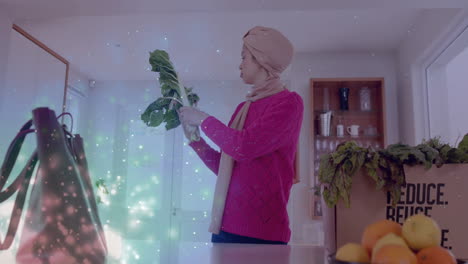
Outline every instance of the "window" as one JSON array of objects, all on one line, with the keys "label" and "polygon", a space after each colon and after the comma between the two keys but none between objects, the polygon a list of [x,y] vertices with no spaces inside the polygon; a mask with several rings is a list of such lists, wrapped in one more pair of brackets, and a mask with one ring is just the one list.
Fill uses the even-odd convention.
[{"label": "window", "polygon": [[426,69],[427,85],[427,107],[429,123],[429,134],[431,138],[440,136],[442,141],[452,145],[457,144],[468,131],[468,118],[466,114],[466,107],[468,95],[468,77],[467,73],[468,63],[468,25],[443,51]]}]

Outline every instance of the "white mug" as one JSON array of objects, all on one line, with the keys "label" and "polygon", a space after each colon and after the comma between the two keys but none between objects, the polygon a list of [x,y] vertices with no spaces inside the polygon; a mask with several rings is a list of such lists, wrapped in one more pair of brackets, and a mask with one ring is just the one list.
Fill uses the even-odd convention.
[{"label": "white mug", "polygon": [[337,132],[336,132],[338,137],[343,137],[344,135],[344,126],[342,124],[338,124],[340,125],[337,125]]},{"label": "white mug", "polygon": [[355,137],[359,136],[359,125],[352,125],[348,127],[347,126],[347,131],[351,136]]}]

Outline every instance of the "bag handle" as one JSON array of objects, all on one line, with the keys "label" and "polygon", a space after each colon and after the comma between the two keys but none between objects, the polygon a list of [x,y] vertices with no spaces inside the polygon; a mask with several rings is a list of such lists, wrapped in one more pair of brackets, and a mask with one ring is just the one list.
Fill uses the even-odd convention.
[{"label": "bag handle", "polygon": [[[33,123],[32,119],[24,124],[10,145],[1,168],[0,173],[0,192],[6,183],[11,172],[15,164],[21,148],[26,136],[26,134],[34,132],[36,130],[30,129]],[[71,133],[64,127],[64,133],[69,136],[73,137],[72,130],[73,132],[73,116],[69,112],[65,112],[60,115],[56,118],[58,119],[63,116],[66,115],[70,116],[71,120]]]},{"label": "bag handle", "polygon": [[4,161],[0,170],[0,191],[2,190],[6,183],[14,166],[16,162],[22,146],[24,142],[26,134],[34,132],[34,130],[30,129],[32,125],[32,120],[30,120],[24,124],[11,143],[6,153]]},{"label": "bag handle", "polygon": [[27,164],[15,181],[10,186],[4,190],[2,190],[6,183],[16,162],[18,156],[25,139],[26,135],[35,132],[35,130],[30,128],[32,125],[32,119],[23,125],[23,126],[11,143],[9,147],[0,171],[1,172],[0,181],[0,203],[10,198],[19,188],[19,191],[15,201],[6,236],[3,243],[0,238],[0,250],[6,250],[11,246],[17,231],[24,205],[27,192],[31,177],[38,160],[37,150],[34,151]]},{"label": "bag handle", "polygon": [[57,117],[57,121],[60,117],[67,115],[71,118],[71,127],[69,132],[68,129],[66,125],[64,124],[61,125],[62,130],[64,133],[66,145],[73,154],[74,152],[74,147],[72,143],[73,137],[74,139],[73,130],[73,125],[74,123],[72,114],[68,112],[64,112]]},{"label": "bag handle", "polygon": [[[23,209],[24,208],[25,200],[33,172],[38,160],[38,154],[35,150],[27,165],[23,170],[18,178],[22,178],[22,182],[17,196],[15,201],[6,236],[3,243],[0,238],[0,250],[4,250],[8,249],[11,245],[17,232]],[[4,197],[8,198],[15,192],[13,191],[10,193],[6,193]],[[1,200],[3,201],[4,196]]]},{"label": "bag handle", "polygon": [[66,129],[66,125],[65,124],[61,125],[65,128],[64,130],[66,134],[73,137],[73,127],[74,123],[73,116],[71,113],[67,112],[64,112],[58,116],[57,119],[59,119],[61,117],[66,115],[70,117],[71,119],[71,125],[70,132]]}]

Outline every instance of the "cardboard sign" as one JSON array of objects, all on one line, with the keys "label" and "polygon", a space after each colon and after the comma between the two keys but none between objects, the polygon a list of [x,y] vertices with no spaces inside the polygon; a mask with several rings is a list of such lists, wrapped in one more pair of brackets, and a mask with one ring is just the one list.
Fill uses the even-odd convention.
[{"label": "cardboard sign", "polygon": [[[324,214],[324,218],[327,234],[326,239],[336,241],[326,241],[326,245],[330,251],[334,251],[331,247],[339,247],[349,242],[356,242],[360,243],[362,234],[366,226],[378,220],[387,219],[395,221],[401,224],[410,216],[419,213],[423,213],[435,219],[442,230],[442,246],[451,250],[457,258],[468,259],[468,164],[446,164],[440,168],[434,167],[428,170],[421,166],[405,167],[407,186],[402,188],[401,200],[396,207],[392,206],[389,194],[376,190],[374,181],[363,173],[353,178],[353,184],[351,194],[351,205],[349,209],[341,202],[336,206],[335,211],[329,210]],[[333,221],[335,230],[333,228]]]}]

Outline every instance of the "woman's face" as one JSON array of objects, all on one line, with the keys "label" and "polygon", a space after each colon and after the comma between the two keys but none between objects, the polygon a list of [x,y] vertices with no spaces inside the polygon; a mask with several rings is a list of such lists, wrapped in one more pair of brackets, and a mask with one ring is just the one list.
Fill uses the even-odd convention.
[{"label": "woman's face", "polygon": [[257,62],[250,52],[244,46],[242,50],[241,57],[242,55],[242,61],[239,67],[240,71],[240,76],[246,84],[254,84],[260,80],[265,78],[266,72]]}]

